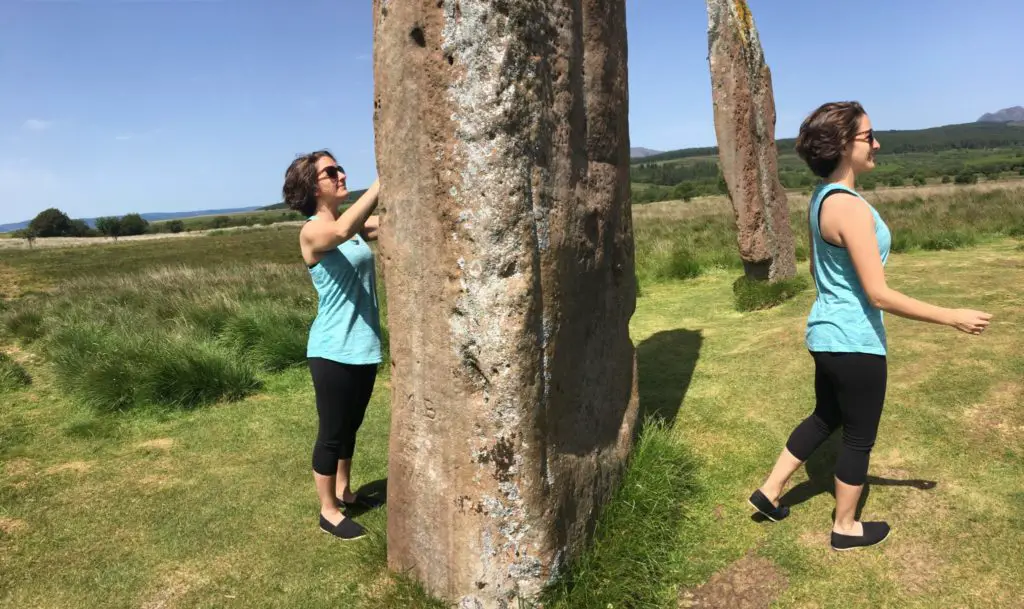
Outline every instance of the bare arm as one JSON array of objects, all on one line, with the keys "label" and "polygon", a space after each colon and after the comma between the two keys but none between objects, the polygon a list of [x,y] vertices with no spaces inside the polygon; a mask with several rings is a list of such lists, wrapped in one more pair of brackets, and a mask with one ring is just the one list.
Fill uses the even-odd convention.
[{"label": "bare arm", "polygon": [[367,219],[363,226],[363,229],[360,233],[365,241],[372,241],[378,239],[379,229],[379,216],[375,215],[371,215]]},{"label": "bare arm", "polygon": [[991,315],[967,309],[952,309],[933,305],[905,295],[887,285],[874,231],[874,219],[869,209],[860,201],[851,195],[837,195],[829,199],[830,204],[822,216],[822,223],[827,221],[834,226],[852,261],[861,284],[872,306],[901,317],[943,325],[947,325],[968,333],[978,334],[988,326]]},{"label": "bare arm", "polygon": [[377,204],[379,188],[379,180],[374,182],[360,198],[333,222],[310,222],[305,225],[301,233],[301,238],[312,252],[318,252],[331,250],[348,240],[361,231]]}]

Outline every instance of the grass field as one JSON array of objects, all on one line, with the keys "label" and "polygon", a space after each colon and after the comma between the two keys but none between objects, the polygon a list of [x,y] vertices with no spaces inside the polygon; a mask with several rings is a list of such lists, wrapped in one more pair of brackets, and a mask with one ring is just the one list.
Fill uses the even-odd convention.
[{"label": "grass field", "polygon": [[[739,272],[726,213],[637,219],[638,272],[643,286],[630,332],[639,350],[641,406],[651,417],[619,495],[602,518],[593,550],[578,562],[571,581],[551,591],[545,607],[763,606],[773,597],[777,607],[1009,607],[1024,596],[1021,519],[1024,515],[1024,356],[1021,352],[1024,272],[1022,192],[1007,191],[964,202],[952,196],[879,205],[897,234],[909,239],[887,268],[892,286],[938,304],[982,308],[995,314],[992,328],[981,338],[888,316],[891,348],[889,393],[863,509],[865,518],[887,519],[896,528],[892,539],[870,552],[836,555],[826,548],[832,502],[829,492],[835,443],[827,444],[797,476],[786,500],[795,506],[789,519],[777,524],[754,522],[744,500],[767,472],[790,430],[812,408],[812,368],[801,338],[812,289],[768,311],[741,314],[732,308],[732,284]],[[296,255],[294,227],[81,248],[0,252],[1,317],[6,356],[0,362],[0,605],[14,607],[371,607],[440,607],[407,582],[386,574],[385,508],[358,517],[372,536],[353,545],[334,542],[319,532],[308,460],[317,425],[308,373],[290,348],[274,361],[266,346],[295,343],[287,338],[313,312],[312,289]],[[116,412],[109,407],[110,376],[89,377],[90,363],[115,366],[123,360],[162,392],[160,364],[198,352],[208,358],[170,377],[200,378],[233,362],[256,382],[246,391],[194,403],[158,403],[141,393]],[[354,470],[355,485],[379,489],[386,483],[389,388],[385,375],[377,386],[361,435]],[[929,243],[931,237],[951,231],[973,238]],[[147,352],[146,347],[176,341],[179,350]]]}]

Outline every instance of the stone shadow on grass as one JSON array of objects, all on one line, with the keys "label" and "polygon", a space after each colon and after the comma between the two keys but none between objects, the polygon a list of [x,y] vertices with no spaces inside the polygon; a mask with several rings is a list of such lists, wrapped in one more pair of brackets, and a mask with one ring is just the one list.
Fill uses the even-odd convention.
[{"label": "stone shadow on grass", "polygon": [[[387,486],[388,480],[385,478],[366,483],[353,491],[358,495],[367,496],[380,502],[386,505],[387,499]],[[361,506],[353,506],[345,510],[346,516],[355,517],[363,514],[371,510]]]},{"label": "stone shadow on grass", "polygon": [[672,427],[690,385],[703,341],[702,332],[685,329],[674,329],[656,333],[639,344],[637,349],[639,384],[639,415],[637,429],[638,436],[643,424],[649,420],[658,420]]},{"label": "stone shadow on grass", "polygon": [[[834,477],[836,460],[842,445],[842,430],[838,429],[812,455],[804,465],[808,479],[792,488],[781,497],[780,503],[792,507],[807,501],[823,493],[827,493],[835,497]],[[859,520],[870,493],[872,486],[905,486],[923,490],[932,490],[938,485],[936,481],[920,479],[907,479],[903,480],[878,477],[869,474],[857,506],[855,517]],[[759,522],[766,519],[756,512],[751,518]]]}]

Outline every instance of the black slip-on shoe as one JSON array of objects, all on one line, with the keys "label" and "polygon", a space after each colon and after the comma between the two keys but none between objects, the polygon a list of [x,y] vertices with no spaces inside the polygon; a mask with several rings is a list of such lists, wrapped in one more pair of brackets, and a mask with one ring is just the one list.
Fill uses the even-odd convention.
[{"label": "black slip-on shoe", "polygon": [[845,535],[834,532],[831,535],[831,546],[833,550],[844,551],[872,546],[882,542],[889,536],[891,530],[889,525],[885,522],[862,522],[863,534],[860,536]]},{"label": "black slip-on shoe", "polygon": [[365,529],[360,525],[350,518],[344,518],[335,526],[321,514],[320,517],[320,529],[324,532],[332,534],[334,536],[346,541],[358,539],[365,536]]},{"label": "black slip-on shoe", "polygon": [[788,516],[790,511],[788,506],[780,505],[776,507],[760,490],[756,490],[750,497],[748,501],[751,506],[761,514],[773,522],[777,522]]},{"label": "black slip-on shoe", "polygon": [[374,509],[385,504],[385,502],[372,496],[356,494],[356,500],[353,502],[346,502],[339,498],[337,500],[339,507],[350,508]]}]

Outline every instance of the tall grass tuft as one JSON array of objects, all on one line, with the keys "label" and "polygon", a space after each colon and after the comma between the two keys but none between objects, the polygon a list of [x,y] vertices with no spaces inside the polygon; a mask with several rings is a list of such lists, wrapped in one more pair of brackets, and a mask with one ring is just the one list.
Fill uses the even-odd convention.
[{"label": "tall grass tuft", "polygon": [[31,377],[27,371],[7,354],[0,350],[0,394],[19,389],[31,384]]},{"label": "tall grass tuft", "polygon": [[316,311],[311,287],[300,265],[252,264],[205,269],[188,267],[163,267],[116,277],[81,279],[64,283],[49,298],[20,300],[3,316],[7,332],[23,340],[40,340],[42,353],[55,365],[59,384],[98,411],[130,410],[151,404],[187,408],[246,396],[261,387],[259,373],[276,371],[304,361],[308,325]]},{"label": "tall grass tuft", "polygon": [[685,560],[686,552],[679,548],[677,529],[686,519],[686,504],[699,490],[694,481],[694,460],[681,443],[673,437],[667,423],[650,419],[643,428],[619,488],[599,518],[591,547],[573,562],[566,575],[547,590],[542,601],[546,609],[585,607],[653,607],[674,606],[674,593],[666,576],[678,567],[679,561]]},{"label": "tall grass tuft", "polygon": [[795,296],[809,287],[809,283],[805,276],[798,276],[773,283],[750,279],[745,276],[740,276],[733,284],[734,304],[736,311],[747,312],[771,308],[778,305]]},{"label": "tall grass tuft", "polygon": [[293,309],[278,303],[261,302],[243,306],[234,316],[227,320],[220,335],[221,341],[241,358],[245,358],[264,371],[278,371],[305,361],[307,334],[310,318],[305,311]]}]

